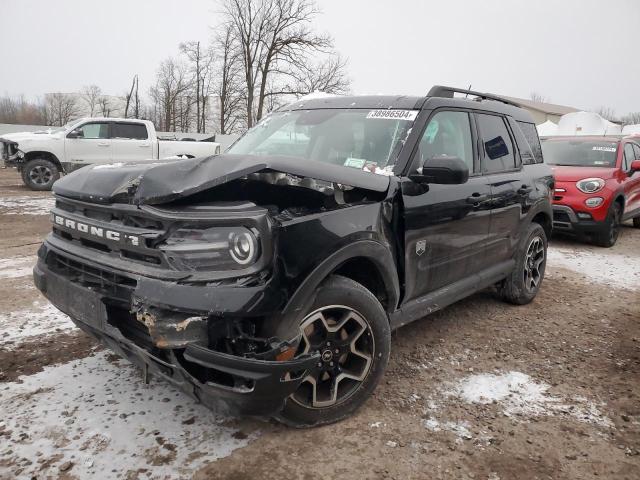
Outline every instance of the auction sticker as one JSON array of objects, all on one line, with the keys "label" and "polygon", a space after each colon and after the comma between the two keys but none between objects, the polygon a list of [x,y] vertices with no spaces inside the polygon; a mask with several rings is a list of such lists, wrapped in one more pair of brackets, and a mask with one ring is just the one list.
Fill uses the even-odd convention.
[{"label": "auction sticker", "polygon": [[414,121],[419,111],[415,110],[400,110],[384,109],[382,110],[373,110],[368,113],[366,118],[371,119],[392,119]]},{"label": "auction sticker", "polygon": [[597,151],[611,152],[615,152],[616,151],[616,147],[597,146],[593,146],[592,150]]}]

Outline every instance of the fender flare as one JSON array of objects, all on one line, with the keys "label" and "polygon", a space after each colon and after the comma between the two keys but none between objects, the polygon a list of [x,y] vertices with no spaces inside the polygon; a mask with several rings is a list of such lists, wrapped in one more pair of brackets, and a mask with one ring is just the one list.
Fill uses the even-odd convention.
[{"label": "fender flare", "polygon": [[[339,267],[350,259],[359,257],[368,259],[375,265],[381,275],[389,301],[387,310],[389,314],[396,310],[400,296],[400,289],[397,268],[391,251],[385,245],[373,240],[359,240],[343,247],[333,253],[316,266],[306,277],[290,298],[278,319],[278,331],[280,336],[288,337],[297,334],[297,323],[299,314],[309,307],[314,300],[317,288]],[[291,333],[287,336],[286,331]]]}]

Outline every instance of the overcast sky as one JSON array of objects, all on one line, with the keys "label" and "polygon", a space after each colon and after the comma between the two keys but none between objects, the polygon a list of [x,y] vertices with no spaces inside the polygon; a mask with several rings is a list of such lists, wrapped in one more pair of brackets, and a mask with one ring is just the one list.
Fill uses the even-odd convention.
[{"label": "overcast sky", "polygon": [[[434,83],[464,87],[470,84],[477,90],[527,98],[534,90],[556,103],[587,109],[605,106],[613,108],[618,115],[640,110],[640,0],[503,0],[464,1],[454,0],[318,0],[322,12],[316,22],[317,29],[333,36],[337,50],[349,59],[349,72],[354,93],[392,93],[425,94]],[[3,0],[0,16],[0,94],[36,96],[55,91],[76,92],[84,85],[97,84],[106,94],[120,95],[128,88],[133,74],[137,72],[146,91],[161,60],[178,52],[178,42],[194,40],[208,41],[219,18],[217,0],[112,0],[101,2],[82,0]]]}]

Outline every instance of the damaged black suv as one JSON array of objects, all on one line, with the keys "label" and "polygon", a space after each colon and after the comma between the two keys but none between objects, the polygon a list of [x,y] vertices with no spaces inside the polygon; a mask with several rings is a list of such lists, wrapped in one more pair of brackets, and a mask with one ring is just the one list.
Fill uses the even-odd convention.
[{"label": "damaged black suv", "polygon": [[526,111],[496,96],[435,86],[426,97],[331,97],[302,100],[268,116],[236,142],[226,154],[207,158],[87,167],[65,177],[54,185],[56,204],[52,214],[53,230],[41,247],[34,273],[36,286],[78,326],[150,374],[165,378],[215,410],[274,417],[294,427],[334,422],[352,413],[369,396],[382,376],[390,354],[390,331],[487,287],[494,287],[508,303],[525,304],[534,298],[544,277],[547,241],[551,232],[553,176],[543,161],[534,122]]}]

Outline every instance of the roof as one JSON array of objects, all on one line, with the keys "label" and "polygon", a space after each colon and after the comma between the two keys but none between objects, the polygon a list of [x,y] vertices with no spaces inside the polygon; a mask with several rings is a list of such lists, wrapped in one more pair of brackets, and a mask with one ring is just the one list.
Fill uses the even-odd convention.
[{"label": "roof", "polygon": [[501,95],[502,97],[515,103],[525,108],[539,111],[544,113],[558,115],[563,115],[565,114],[579,111],[579,109],[567,106],[549,103],[533,101],[533,100]]},{"label": "roof", "polygon": [[618,142],[624,137],[621,135],[610,135],[606,136],[598,135],[560,135],[558,136],[553,136],[547,137],[545,141],[553,141],[558,140],[563,141],[569,140],[581,142],[585,141],[586,142],[600,141],[603,142]]}]

